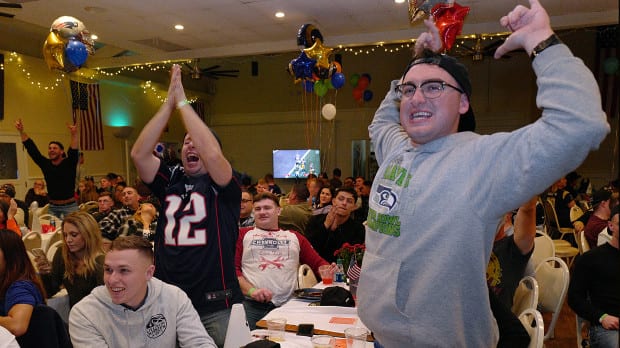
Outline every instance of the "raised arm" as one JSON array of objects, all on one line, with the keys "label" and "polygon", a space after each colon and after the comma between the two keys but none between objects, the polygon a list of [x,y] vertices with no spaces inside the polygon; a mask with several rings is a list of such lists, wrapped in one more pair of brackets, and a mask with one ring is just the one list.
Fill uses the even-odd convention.
[{"label": "raised arm", "polygon": [[227,185],[232,178],[232,167],[229,162],[224,156],[220,144],[211,131],[190,105],[186,98],[181,79],[180,66],[174,65],[179,73],[173,74],[171,85],[174,83],[175,88],[169,91],[175,94],[175,101],[185,127],[200,158],[206,167],[211,177],[218,185],[223,186]]},{"label": "raised arm", "polygon": [[72,149],[78,149],[79,145],[78,128],[77,124],[67,124],[67,128],[69,129],[71,138],[70,147]]},{"label": "raised arm", "polygon": [[506,38],[505,42],[496,50],[494,57],[498,59],[508,52],[522,48],[530,55],[535,47],[540,43],[550,37],[554,33],[550,25],[549,16],[538,0],[529,0],[530,8],[520,5],[500,19],[500,24],[512,32],[512,34]]},{"label": "raised arm", "polygon": [[434,19],[431,15],[429,18],[424,20],[424,25],[427,27],[428,31],[421,34],[416,40],[414,48],[414,56],[418,56],[422,53],[424,49],[428,49],[434,52],[438,52],[442,49],[443,45],[439,32],[439,30],[435,24]]},{"label": "raised arm", "polygon": [[159,167],[159,159],[152,153],[155,147],[172,114],[176,102],[174,98],[175,93],[170,92],[174,89],[179,88],[176,84],[175,75],[179,75],[180,80],[180,68],[176,65],[174,65],[171,72],[171,79],[169,87],[167,99],[157,112],[145,126],[136,140],[131,151],[131,156],[139,175],[143,182],[150,184],[154,179]]},{"label": "raised arm", "polygon": [[521,206],[516,214],[514,228],[514,241],[521,252],[524,255],[530,252],[534,246],[534,241],[536,233],[536,204],[538,197],[536,196],[529,201]]},{"label": "raised arm", "polygon": [[23,142],[30,138],[24,130],[24,126],[21,118],[15,121],[15,127],[19,133],[21,138],[22,143]]}]

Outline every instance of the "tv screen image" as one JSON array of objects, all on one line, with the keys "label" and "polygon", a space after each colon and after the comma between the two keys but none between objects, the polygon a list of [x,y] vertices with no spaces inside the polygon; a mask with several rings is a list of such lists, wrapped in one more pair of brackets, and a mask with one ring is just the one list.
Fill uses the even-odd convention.
[{"label": "tv screen image", "polygon": [[273,174],[275,178],[307,178],[308,174],[313,174],[317,175],[321,172],[320,163],[320,151],[317,149],[300,149],[296,150],[273,150]]}]

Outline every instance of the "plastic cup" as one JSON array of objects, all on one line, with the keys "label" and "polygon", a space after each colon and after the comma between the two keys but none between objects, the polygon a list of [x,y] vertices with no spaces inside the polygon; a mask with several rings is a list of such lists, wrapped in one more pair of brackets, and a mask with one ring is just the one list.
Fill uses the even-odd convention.
[{"label": "plastic cup", "polygon": [[313,347],[314,348],[331,348],[335,347],[335,343],[336,341],[334,337],[325,335],[319,335],[317,336],[313,336],[311,340]]},{"label": "plastic cup", "polygon": [[330,265],[323,265],[319,267],[319,272],[322,279],[324,285],[329,285],[333,283],[333,273],[332,266]]},{"label": "plastic cup", "polygon": [[280,342],[284,341],[285,330],[286,326],[286,318],[274,318],[272,319],[268,319],[267,322],[268,335],[268,339],[275,342]]},{"label": "plastic cup", "polygon": [[354,279],[356,280],[350,280],[349,285],[349,291],[350,291],[352,295],[354,300],[357,300],[357,295],[358,283],[359,279]]},{"label": "plastic cup", "polygon": [[344,330],[346,341],[347,348],[364,348],[366,344],[366,340],[369,333],[367,329],[359,327],[351,327],[353,328],[348,328]]}]

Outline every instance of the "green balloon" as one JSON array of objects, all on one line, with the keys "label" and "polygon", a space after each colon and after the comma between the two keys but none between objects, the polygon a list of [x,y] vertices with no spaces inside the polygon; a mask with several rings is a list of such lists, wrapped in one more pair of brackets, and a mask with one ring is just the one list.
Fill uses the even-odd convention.
[{"label": "green balloon", "polygon": [[324,83],[328,88],[329,89],[335,89],[335,88],[332,83],[330,79],[326,79],[325,78]]},{"label": "green balloon", "polygon": [[314,85],[314,91],[317,96],[322,97],[327,93],[328,89],[327,85],[321,80],[317,81],[316,81]]},{"label": "green balloon", "polygon": [[619,71],[618,70],[620,65],[620,63],[617,57],[608,57],[604,62],[603,69],[604,67],[604,72],[609,75],[613,75],[614,74]]},{"label": "green balloon", "polygon": [[358,82],[360,78],[360,75],[358,74],[354,74],[350,77],[349,81],[351,85],[351,86],[356,87]]}]

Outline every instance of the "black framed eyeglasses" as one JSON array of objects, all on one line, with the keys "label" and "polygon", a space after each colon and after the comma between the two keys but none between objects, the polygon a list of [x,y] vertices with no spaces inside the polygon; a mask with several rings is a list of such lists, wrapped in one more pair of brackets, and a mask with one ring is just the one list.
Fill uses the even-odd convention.
[{"label": "black framed eyeglasses", "polygon": [[452,88],[461,93],[465,92],[460,88],[450,84],[444,81],[436,80],[432,80],[424,82],[419,86],[417,86],[410,82],[403,83],[396,86],[395,91],[399,99],[406,98],[412,98],[418,88],[420,89],[424,97],[428,99],[433,99],[437,98],[441,96],[446,87]]}]

